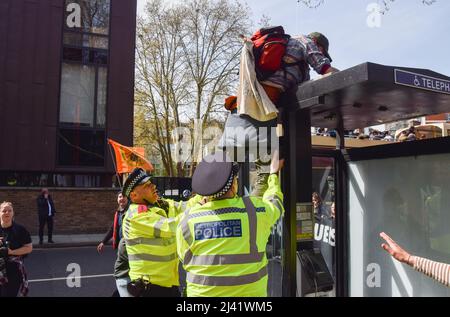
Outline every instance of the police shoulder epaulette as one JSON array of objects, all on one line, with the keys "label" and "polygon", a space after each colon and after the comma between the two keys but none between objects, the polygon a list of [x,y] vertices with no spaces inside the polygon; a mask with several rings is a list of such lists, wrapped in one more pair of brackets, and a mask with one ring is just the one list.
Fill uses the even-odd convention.
[{"label": "police shoulder epaulette", "polygon": [[140,214],[148,211],[148,206],[144,204],[141,204],[137,206],[137,210],[138,214]]}]

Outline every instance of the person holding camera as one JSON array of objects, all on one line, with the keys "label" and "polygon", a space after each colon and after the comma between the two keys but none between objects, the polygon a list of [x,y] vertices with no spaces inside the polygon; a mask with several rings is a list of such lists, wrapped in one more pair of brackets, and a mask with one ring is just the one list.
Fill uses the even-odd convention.
[{"label": "person holding camera", "polygon": [[28,282],[24,266],[24,257],[28,254],[32,252],[32,241],[29,232],[22,226],[14,222],[14,212],[12,202],[4,202],[0,204],[0,218],[1,222],[0,231],[0,297],[22,297],[28,295]]}]

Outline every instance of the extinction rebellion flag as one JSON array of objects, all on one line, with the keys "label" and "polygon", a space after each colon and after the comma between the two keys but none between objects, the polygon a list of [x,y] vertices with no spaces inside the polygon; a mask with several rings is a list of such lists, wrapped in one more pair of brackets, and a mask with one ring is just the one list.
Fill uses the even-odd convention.
[{"label": "extinction rebellion flag", "polygon": [[150,172],[154,169],[152,165],[149,161],[145,159],[145,152],[144,148],[138,147],[128,147],[120,144],[108,138],[109,145],[110,144],[114,150],[116,161],[116,170],[118,174],[127,173],[131,172],[134,168],[138,167],[142,168],[148,172]]}]

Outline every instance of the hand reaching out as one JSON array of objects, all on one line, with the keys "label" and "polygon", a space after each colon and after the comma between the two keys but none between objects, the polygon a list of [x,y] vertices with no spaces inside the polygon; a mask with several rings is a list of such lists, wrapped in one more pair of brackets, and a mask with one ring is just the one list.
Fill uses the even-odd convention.
[{"label": "hand reaching out", "polygon": [[400,246],[389,236],[385,233],[381,231],[380,236],[380,237],[384,239],[387,243],[383,243],[382,242],[381,247],[397,260],[403,263],[409,264],[409,265],[413,266],[414,264],[412,260],[411,254],[406,251]]}]

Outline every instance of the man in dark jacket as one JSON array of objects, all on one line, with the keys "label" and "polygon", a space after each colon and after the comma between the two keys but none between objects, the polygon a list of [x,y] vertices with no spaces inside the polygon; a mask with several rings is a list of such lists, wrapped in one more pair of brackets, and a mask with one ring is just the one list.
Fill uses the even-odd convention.
[{"label": "man in dark jacket", "polygon": [[117,249],[120,241],[122,237],[122,229],[121,231],[123,217],[126,211],[127,203],[128,205],[128,200],[126,196],[125,196],[119,191],[117,199],[118,207],[114,215],[114,220],[104,238],[97,247],[97,251],[100,253],[103,251],[104,245],[108,243],[112,239],[113,239],[112,243],[113,249]]},{"label": "man in dark jacket", "polygon": [[43,188],[40,195],[38,196],[37,201],[38,212],[39,220],[39,238],[40,240],[39,244],[43,245],[43,233],[45,224],[47,224],[48,234],[48,243],[55,243],[52,239],[53,225],[53,218],[56,212],[52,198],[49,194],[48,188]]}]

